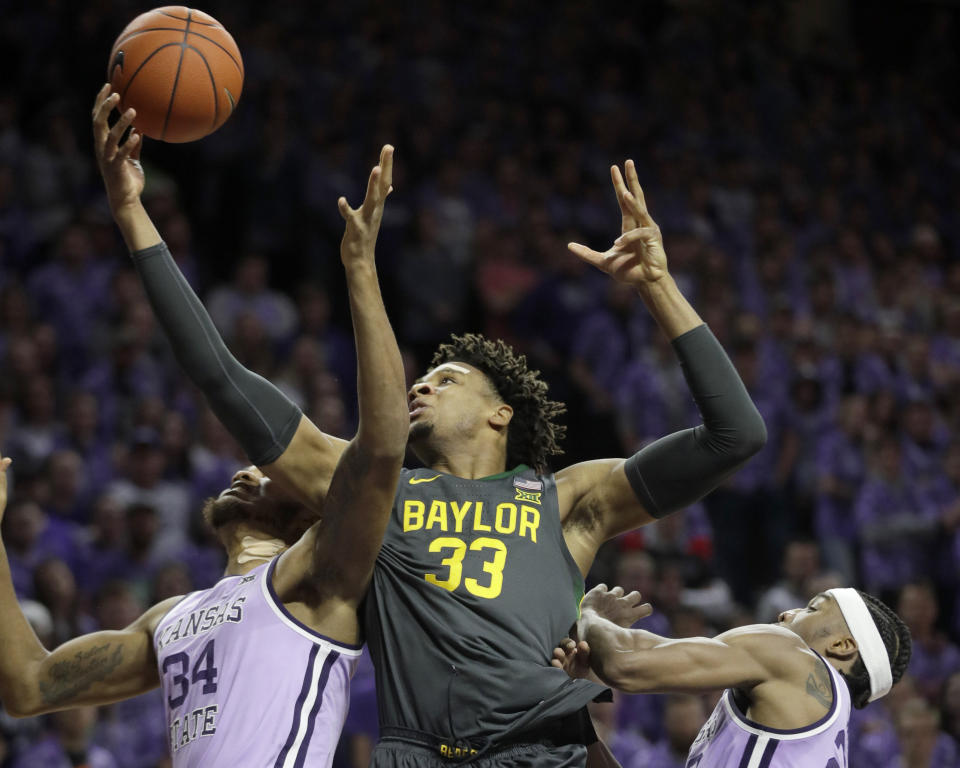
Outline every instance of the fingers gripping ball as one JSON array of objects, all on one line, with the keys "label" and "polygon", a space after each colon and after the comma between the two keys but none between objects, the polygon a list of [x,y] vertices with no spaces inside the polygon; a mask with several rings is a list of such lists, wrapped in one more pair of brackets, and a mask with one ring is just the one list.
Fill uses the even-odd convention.
[{"label": "fingers gripping ball", "polygon": [[113,91],[121,95],[120,111],[133,107],[136,112],[134,127],[149,137],[175,143],[195,141],[217,130],[231,115],[241,94],[244,72],[241,56],[233,37],[214,18],[200,11],[181,6],[166,6],[149,11],[135,18],[123,31],[114,43],[110,56],[108,76]]}]

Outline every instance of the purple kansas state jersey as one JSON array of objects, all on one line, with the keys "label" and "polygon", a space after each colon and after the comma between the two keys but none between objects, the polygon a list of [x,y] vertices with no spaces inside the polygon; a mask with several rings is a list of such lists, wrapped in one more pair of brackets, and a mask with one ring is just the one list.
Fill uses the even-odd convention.
[{"label": "purple kansas state jersey", "polygon": [[153,634],[162,688],[167,705],[170,746],[174,768],[214,768],[221,765],[233,768],[321,768],[330,766],[348,707],[349,683],[360,654],[360,647],[338,644],[304,626],[285,609],[272,588],[272,575],[276,559],[241,576],[224,577],[213,588],[189,594],[163,618]]},{"label": "purple kansas state jersey", "polygon": [[762,726],[748,719],[736,700],[732,690],[725,691],[710,718],[701,730],[689,753],[685,768],[847,768],[847,730],[851,707],[849,692],[845,682],[831,665],[825,662],[831,676],[832,702],[830,710],[821,720],[806,728],[793,730],[778,730]]}]

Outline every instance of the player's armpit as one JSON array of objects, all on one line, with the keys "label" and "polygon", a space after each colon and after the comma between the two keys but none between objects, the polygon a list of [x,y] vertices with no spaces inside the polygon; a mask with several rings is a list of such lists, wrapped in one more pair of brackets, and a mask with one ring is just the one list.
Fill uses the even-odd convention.
[{"label": "player's armpit", "polygon": [[588,572],[598,549],[605,541],[618,533],[644,525],[655,520],[645,509],[626,477],[623,459],[601,459],[575,464],[556,473],[558,499],[565,540],[575,561],[584,575]]},{"label": "player's armpit", "polygon": [[152,639],[157,623],[181,598],[173,597],[154,606],[125,630],[96,632],[73,639],[55,649],[25,671],[23,684],[13,700],[4,700],[5,707],[15,717],[26,717],[83,705],[104,705],[135,696],[152,689],[160,683]]},{"label": "player's armpit", "polygon": [[333,597],[357,603],[365,594],[382,541],[396,489],[400,469],[398,457],[371,455],[355,440],[349,443],[341,456],[328,490],[323,520],[312,527],[297,543],[282,555],[274,574],[274,586],[281,599],[292,599],[301,592],[306,583],[320,597]]},{"label": "player's armpit", "polygon": [[333,474],[341,455],[348,445],[348,441],[323,433],[307,416],[302,416],[292,440],[277,460],[259,468],[283,490],[315,511],[322,511]]},{"label": "player's armpit", "polygon": [[369,456],[354,440],[348,444],[340,459],[328,492],[323,519],[314,525],[289,549],[281,555],[273,574],[273,587],[279,598],[299,620],[338,642],[354,644],[359,642],[359,628],[356,615],[357,606],[367,591],[387,524],[399,474],[399,457]]},{"label": "player's armpit", "polygon": [[[594,462],[570,467],[557,475],[559,492],[562,476],[571,475],[571,487],[581,493],[568,494],[567,505],[561,495],[561,515],[566,507],[573,515],[579,526],[590,530],[594,539],[603,540],[686,507],[703,497],[732,474],[766,444],[766,429],[761,416],[723,348],[704,324],[673,339],[672,343],[691,392],[702,415],[702,422],[699,426],[669,434],[646,446],[625,461],[606,465],[606,474],[589,466]],[[580,473],[596,478],[585,491]]]}]

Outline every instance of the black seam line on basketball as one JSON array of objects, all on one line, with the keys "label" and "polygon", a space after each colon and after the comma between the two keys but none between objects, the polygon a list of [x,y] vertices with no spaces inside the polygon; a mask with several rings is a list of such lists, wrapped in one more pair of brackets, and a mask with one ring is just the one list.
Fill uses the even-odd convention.
[{"label": "black seam line on basketball", "polygon": [[230,108],[230,115],[232,115],[235,110],[236,106],[236,101],[233,95],[227,87],[223,85],[223,90],[225,93],[229,102]]},{"label": "black seam line on basketball", "polygon": [[[208,22],[197,20],[192,20],[194,24],[206,26],[222,28],[222,25],[217,22]],[[179,17],[166,12],[160,12],[160,16],[161,15],[181,21],[185,21],[189,19],[189,12],[188,14],[188,18]]]},{"label": "black seam line on basketball", "polygon": [[182,32],[184,28],[160,27],[153,27],[149,28],[145,28],[136,30],[130,33],[126,36],[119,39],[114,43],[114,48],[115,48],[133,37],[147,32],[158,31],[171,31]]},{"label": "black seam line on basketball", "polygon": [[[214,45],[223,51],[231,60],[237,68],[242,77],[245,74],[242,65],[227,48],[212,38],[194,30],[190,30],[189,34],[194,35]],[[134,31],[124,38],[117,40],[114,44],[114,49],[134,36],[147,32],[156,31],[172,31],[181,32],[186,31],[182,28],[158,27],[154,27]]]},{"label": "black seam line on basketball", "polygon": [[231,60],[237,68],[242,77],[244,74],[242,63],[238,61],[228,49],[215,40],[194,30],[189,33],[201,38],[221,49]]},{"label": "black seam line on basketball", "polygon": [[211,126],[211,131],[217,127],[219,108],[217,89],[216,83],[211,68],[204,55],[199,49],[187,43],[186,48],[195,52],[200,58],[208,72],[213,92],[214,100],[214,117]]},{"label": "black seam line on basketball", "polygon": [[174,82],[171,91],[170,100],[165,118],[160,140],[164,140],[169,123],[169,119],[173,106],[187,44],[191,17],[192,12],[188,10],[188,14],[184,30],[184,38],[180,45],[180,56]]},{"label": "black seam line on basketball", "polygon": [[182,45],[178,43],[165,43],[154,50],[140,63],[127,82],[121,95],[121,100],[123,100],[136,77],[146,64],[158,53],[167,47]]}]

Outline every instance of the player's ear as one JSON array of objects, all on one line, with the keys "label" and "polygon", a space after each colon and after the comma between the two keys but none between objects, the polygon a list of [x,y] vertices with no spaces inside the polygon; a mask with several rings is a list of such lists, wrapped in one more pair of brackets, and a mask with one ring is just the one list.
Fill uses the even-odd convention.
[{"label": "player's ear", "polygon": [[857,643],[849,633],[844,632],[835,636],[830,642],[827,647],[827,655],[840,660],[852,660],[858,651]]},{"label": "player's ear", "polygon": [[504,403],[499,403],[491,414],[488,419],[489,424],[495,428],[502,428],[507,426],[512,418],[513,412],[512,407]]}]

